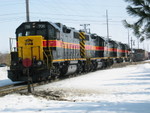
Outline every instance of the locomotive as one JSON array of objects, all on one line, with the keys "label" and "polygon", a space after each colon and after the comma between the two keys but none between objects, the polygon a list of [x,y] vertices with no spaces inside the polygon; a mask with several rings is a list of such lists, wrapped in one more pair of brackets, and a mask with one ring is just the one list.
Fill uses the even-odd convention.
[{"label": "locomotive", "polygon": [[34,22],[25,22],[20,25],[16,30],[16,39],[17,45],[11,53],[11,61],[10,70],[8,70],[8,78],[14,81],[27,81],[28,79],[27,75],[26,70],[29,69],[29,75],[33,81],[38,81],[42,80],[55,78],[67,76],[75,73],[79,74],[83,72],[88,72],[103,68],[110,66],[115,63],[126,62],[124,61],[129,61],[129,46],[126,44],[102,37],[95,34],[87,33],[83,31],[68,27],[60,23],[55,23],[44,21],[36,21]]}]

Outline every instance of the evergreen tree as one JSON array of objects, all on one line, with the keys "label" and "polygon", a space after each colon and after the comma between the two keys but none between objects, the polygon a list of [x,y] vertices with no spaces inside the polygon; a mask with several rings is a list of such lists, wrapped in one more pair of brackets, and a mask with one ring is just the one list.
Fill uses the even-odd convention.
[{"label": "evergreen tree", "polygon": [[145,37],[148,39],[149,38],[150,40],[150,0],[125,0],[125,1],[130,3],[130,5],[128,5],[126,9],[127,9],[127,13],[132,16],[137,18],[137,21],[131,24],[129,24],[125,19],[123,22],[126,28],[127,27],[133,29],[135,35],[142,41],[144,40],[144,36]]}]

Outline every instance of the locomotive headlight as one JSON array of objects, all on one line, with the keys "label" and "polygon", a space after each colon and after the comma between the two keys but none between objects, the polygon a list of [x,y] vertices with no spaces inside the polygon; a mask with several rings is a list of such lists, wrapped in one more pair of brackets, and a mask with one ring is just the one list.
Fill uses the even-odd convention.
[{"label": "locomotive headlight", "polygon": [[13,65],[14,66],[16,66],[18,64],[14,62]]},{"label": "locomotive headlight", "polygon": [[42,61],[37,61],[37,65],[40,66],[42,65]]}]

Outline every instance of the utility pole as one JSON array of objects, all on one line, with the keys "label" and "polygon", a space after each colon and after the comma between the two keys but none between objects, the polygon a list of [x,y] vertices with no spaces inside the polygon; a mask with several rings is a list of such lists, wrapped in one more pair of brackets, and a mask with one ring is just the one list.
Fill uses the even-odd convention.
[{"label": "utility pole", "polygon": [[[90,24],[80,24],[80,26],[83,26],[85,33],[88,33],[87,29],[88,31],[87,26],[90,26]],[[89,32],[90,34],[90,30],[89,28]]]},{"label": "utility pole", "polygon": [[131,52],[132,54],[133,50],[134,41],[131,36]]},{"label": "utility pole", "polygon": [[29,22],[30,21],[29,16],[29,0],[24,1],[26,2],[26,21]]},{"label": "utility pole", "polygon": [[130,39],[129,28],[128,31],[128,44],[130,47]]},{"label": "utility pole", "polygon": [[109,39],[109,29],[108,16],[108,11],[106,9],[106,17],[107,29],[107,39]]},{"label": "utility pole", "polygon": [[138,45],[138,50],[139,48],[139,38],[137,39]]}]

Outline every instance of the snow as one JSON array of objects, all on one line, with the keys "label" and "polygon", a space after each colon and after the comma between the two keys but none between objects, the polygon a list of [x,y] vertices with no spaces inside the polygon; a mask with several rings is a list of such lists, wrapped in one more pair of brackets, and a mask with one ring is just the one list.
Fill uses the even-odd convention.
[{"label": "snow", "polygon": [[[80,76],[60,81],[45,85],[35,88],[36,94],[45,94],[42,92],[48,92],[45,98],[39,96],[29,95],[13,94],[7,95],[3,97],[0,97],[0,113],[13,113],[11,112],[20,113],[76,113],[150,113],[150,63],[145,63],[147,64],[134,65],[121,68],[110,69],[93,72]],[[58,95],[63,101],[53,100],[47,97],[52,94]],[[1,75],[6,76],[6,68],[0,68]],[[4,77],[0,77],[0,86],[3,81],[7,81],[8,79]]]},{"label": "snow", "polygon": [[0,88],[2,86],[9,85],[17,83],[20,83],[18,82],[12,82],[7,76],[7,69],[8,71],[9,67],[0,67]]},{"label": "snow", "polygon": [[13,84],[13,82],[9,79],[7,77],[7,70],[10,68],[6,67],[0,67],[0,86],[5,86],[6,85]]}]

